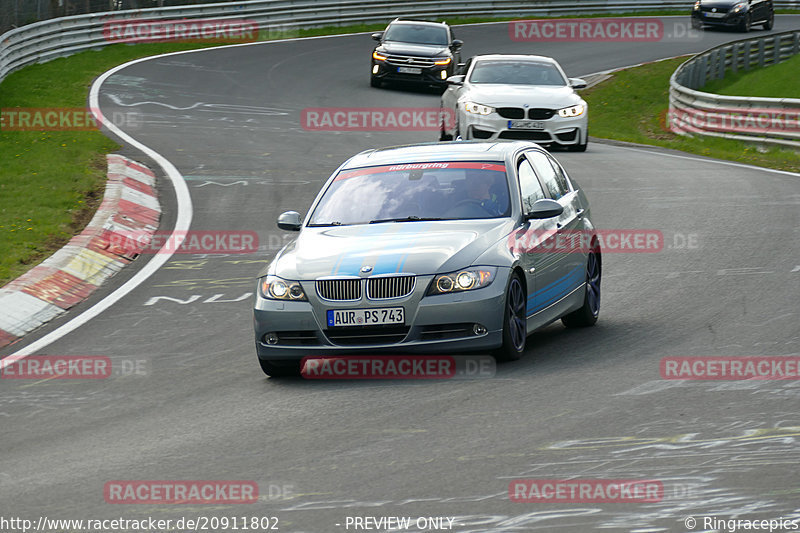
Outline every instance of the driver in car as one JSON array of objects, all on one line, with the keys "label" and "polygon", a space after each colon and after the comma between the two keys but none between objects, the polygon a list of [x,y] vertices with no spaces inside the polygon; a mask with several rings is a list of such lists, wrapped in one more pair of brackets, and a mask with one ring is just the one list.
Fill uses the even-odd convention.
[{"label": "driver in car", "polygon": [[466,188],[467,198],[477,204],[491,216],[500,216],[507,210],[507,197],[504,202],[492,189],[496,182],[494,172],[476,169],[467,169],[465,173],[466,179]]}]

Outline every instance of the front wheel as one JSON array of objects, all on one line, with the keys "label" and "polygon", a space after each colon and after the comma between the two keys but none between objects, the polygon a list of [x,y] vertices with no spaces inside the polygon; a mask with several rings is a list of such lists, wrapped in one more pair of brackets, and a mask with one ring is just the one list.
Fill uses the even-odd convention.
[{"label": "front wheel", "polygon": [[749,32],[751,28],[751,16],[750,12],[747,12],[739,28],[741,32]]},{"label": "front wheel", "polygon": [[277,378],[280,377],[296,377],[300,375],[300,361],[284,361],[266,360],[258,358],[262,370],[266,375]]},{"label": "front wheel", "polygon": [[584,152],[587,150],[588,144],[588,137],[586,142],[573,145],[569,145],[567,149],[571,152]]},{"label": "front wheel", "polygon": [[376,76],[371,76],[370,81],[370,86],[373,87],[379,88],[383,85],[380,79],[375,77]]},{"label": "front wheel", "polygon": [[514,271],[507,287],[504,309],[504,317],[502,337],[503,345],[493,353],[497,361],[511,361],[520,359],[525,349],[527,334],[526,309],[527,298],[519,274]]},{"label": "front wheel", "polygon": [[764,31],[765,30],[770,30],[773,28],[774,22],[774,12],[770,12],[768,19],[763,24]]},{"label": "front wheel", "polygon": [[595,324],[598,318],[600,309],[601,285],[601,258],[599,248],[595,248],[588,254],[586,270],[586,289],[584,302],[581,308],[563,317],[562,322],[565,326],[570,328],[585,327],[591,326]]}]

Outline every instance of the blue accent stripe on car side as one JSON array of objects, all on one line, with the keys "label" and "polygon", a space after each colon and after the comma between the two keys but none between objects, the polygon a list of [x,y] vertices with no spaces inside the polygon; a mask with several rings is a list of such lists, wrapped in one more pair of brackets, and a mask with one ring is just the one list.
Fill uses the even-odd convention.
[{"label": "blue accent stripe on car side", "polygon": [[531,314],[540,311],[568,294],[585,281],[584,276],[584,266],[578,266],[561,278],[537,291],[528,298],[526,309],[526,314]]}]

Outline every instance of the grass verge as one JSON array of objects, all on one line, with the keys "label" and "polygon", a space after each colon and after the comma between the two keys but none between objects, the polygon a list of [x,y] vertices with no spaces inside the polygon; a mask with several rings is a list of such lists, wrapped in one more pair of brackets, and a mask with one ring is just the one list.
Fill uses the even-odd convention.
[{"label": "grass verge", "polygon": [[732,74],[728,72],[723,80],[712,80],[700,90],[706,92],[734,96],[771,97],[782,98],[800,98],[800,55],[796,55],[786,61],[759,69]]},{"label": "grass verge", "polygon": [[670,148],[690,153],[794,172],[800,172],[800,153],[788,149],[764,148],[733,140],[709,137],[687,137],[676,135],[669,130],[665,120],[669,104],[668,99],[669,77],[686,58],[679,58],[649,64],[617,72],[612,77],[581,93],[589,106],[589,131],[592,136]]}]

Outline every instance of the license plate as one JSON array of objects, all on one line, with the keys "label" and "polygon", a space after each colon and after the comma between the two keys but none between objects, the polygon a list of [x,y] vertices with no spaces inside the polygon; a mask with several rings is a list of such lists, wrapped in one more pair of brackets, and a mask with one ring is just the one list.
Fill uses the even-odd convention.
[{"label": "license plate", "polygon": [[404,67],[400,66],[402,67],[398,67],[398,73],[413,74],[419,74],[423,73],[421,68],[411,67]]},{"label": "license plate", "polygon": [[725,16],[725,13],[713,12],[706,12],[705,15],[706,17],[715,18],[721,18]]},{"label": "license plate", "polygon": [[539,130],[543,130],[545,127],[544,122],[538,121],[516,120],[508,120],[508,129],[520,129]]},{"label": "license plate", "polygon": [[394,308],[360,309],[327,310],[327,323],[329,327],[352,326],[364,326],[394,324],[404,325],[404,308],[400,307]]}]

